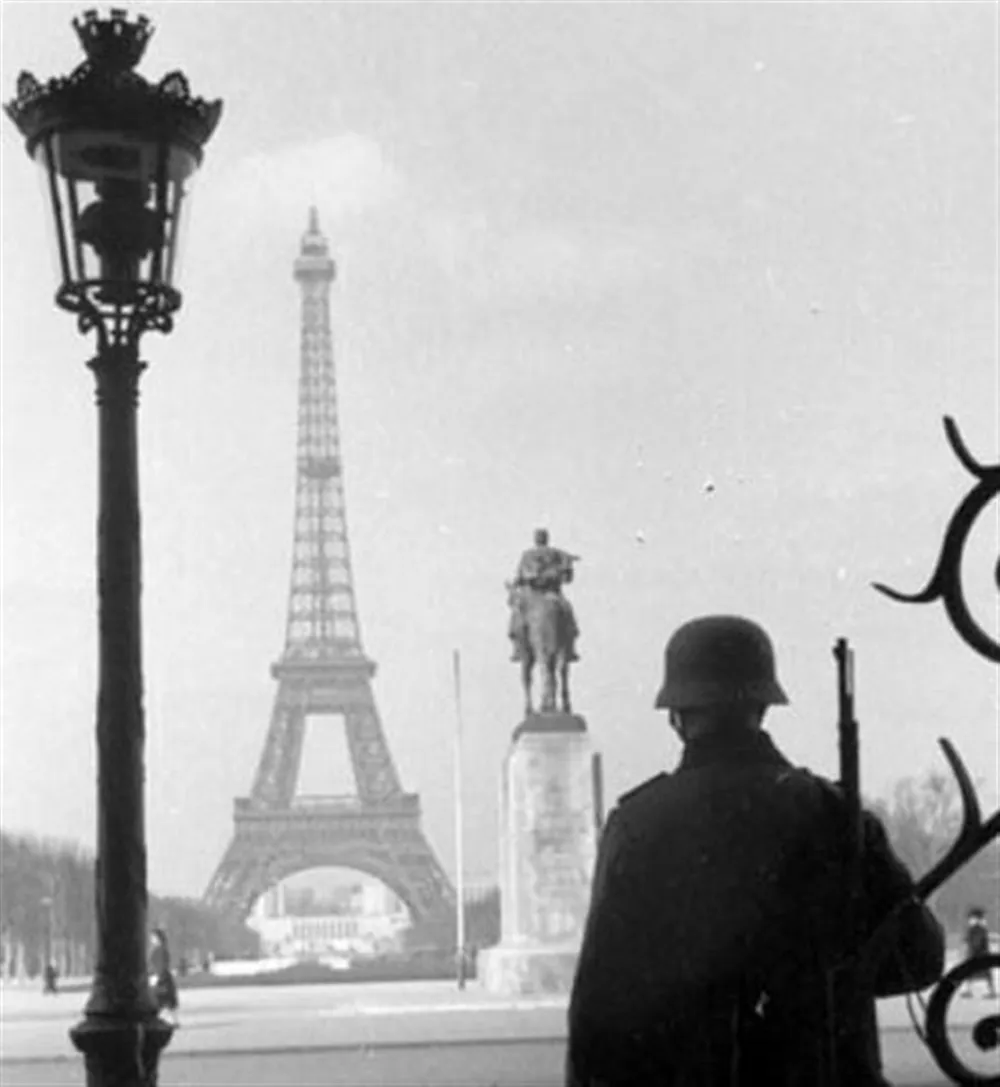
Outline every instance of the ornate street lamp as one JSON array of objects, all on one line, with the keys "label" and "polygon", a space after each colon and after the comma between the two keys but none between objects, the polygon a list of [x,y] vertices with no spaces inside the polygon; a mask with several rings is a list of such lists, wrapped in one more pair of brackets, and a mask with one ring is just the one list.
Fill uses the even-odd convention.
[{"label": "ornate street lamp", "polygon": [[25,71],[17,79],[17,97],[4,108],[26,138],[28,154],[41,166],[54,220],[61,281],[55,297],[59,306],[76,314],[80,332],[96,331],[97,353],[88,364],[95,375],[99,422],[99,510],[98,535],[99,653],[96,916],[97,953],[92,990],[81,1022],[70,1032],[74,1043],[85,1054],[89,1087],[154,1087],[159,1053],[169,1041],[172,1029],[159,1018],[150,996],[147,973],[147,899],[144,812],[144,741],[140,625],[140,545],[136,413],[140,372],[139,339],[146,330],[169,331],[181,300],[175,281],[180,223],[188,185],[221,114],[221,103],[192,98],[185,75],[174,71],[154,85],[135,72],[153,29],[145,16],[130,22],[125,11],[113,9],[104,20],[91,10],[72,22],[87,57],[69,76],[42,83]]}]

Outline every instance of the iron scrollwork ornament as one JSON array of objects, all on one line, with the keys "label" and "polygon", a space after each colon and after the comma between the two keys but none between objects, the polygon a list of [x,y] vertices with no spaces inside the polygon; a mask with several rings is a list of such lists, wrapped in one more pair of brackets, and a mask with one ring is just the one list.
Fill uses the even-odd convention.
[{"label": "iron scrollwork ornament", "polygon": [[[941,598],[949,618],[958,634],[973,650],[995,663],[1000,663],[1000,643],[980,626],[973,617],[966,601],[961,575],[961,566],[967,540],[977,518],[1000,493],[1000,464],[985,467],[974,459],[960,436],[957,426],[951,417],[944,417],[944,426],[948,441],[960,462],[978,481],[957,508],[946,530],[939,558],[934,572],[926,587],[916,594],[904,594],[879,583],[873,584],[876,589],[895,600],[910,603],[928,603]],[[1000,593],[1000,555],[994,573],[994,580]]]},{"label": "iron scrollwork ornament", "polygon": [[[926,1020],[926,1042],[938,1065],[955,1083],[968,1087],[978,1087],[1000,1083],[1000,1076],[980,1073],[970,1068],[963,1059],[963,1054],[955,1044],[948,1027],[948,1012],[952,1002],[966,984],[982,976],[984,972],[1000,970],[1000,954],[991,953],[962,961],[945,975],[935,988],[928,1004]],[[981,1053],[996,1053],[1000,1044],[1000,1015],[993,1014],[979,1019],[969,1030],[969,1041]]]},{"label": "iron scrollwork ornament", "polygon": [[[956,509],[946,529],[936,568],[926,587],[917,594],[904,594],[876,582],[874,587],[894,600],[909,603],[926,603],[941,599],[952,625],[963,641],[982,657],[1000,664],[1000,643],[975,621],[965,598],[961,570],[966,544],[976,519],[1000,493],[1000,465],[984,466],[972,458],[952,418],[944,417],[945,433],[956,456],[977,481]],[[1000,1074],[979,1072],[966,1063],[949,1030],[948,1015],[951,1004],[967,980],[1000,968],[1000,955],[990,953],[963,961],[945,974],[936,987],[927,1005],[925,1040],[939,1067],[952,1081],[965,1087],[1000,1087]],[[942,738],[939,742],[957,781],[963,807],[963,824],[957,840],[942,859],[916,883],[916,896],[924,900],[1000,834],[1000,809],[984,822],[972,782],[959,756],[948,740]],[[969,1040],[979,1053],[996,1053],[1000,1047],[1000,1014],[981,1017],[969,1031]],[[1000,556],[993,575],[1000,593]]]}]

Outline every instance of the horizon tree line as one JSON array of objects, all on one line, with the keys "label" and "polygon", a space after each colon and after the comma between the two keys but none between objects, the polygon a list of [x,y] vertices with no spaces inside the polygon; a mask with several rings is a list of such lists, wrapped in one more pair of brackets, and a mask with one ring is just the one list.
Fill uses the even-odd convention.
[{"label": "horizon tree line", "polygon": [[[94,856],[78,844],[30,835],[0,832],[0,977],[38,976],[48,961],[64,976],[85,976],[92,968],[94,949]],[[940,771],[898,780],[889,797],[865,804],[882,819],[894,847],[915,877],[925,872],[953,841],[961,824],[960,798],[952,780]],[[260,949],[259,935],[243,922],[209,908],[199,898],[149,895],[149,924],[166,930],[177,964],[203,965],[204,960],[258,957]],[[984,909],[993,932],[1000,928],[1000,843],[994,841],[932,897],[930,904],[946,929],[956,935],[963,930],[968,910],[975,905]],[[498,887],[466,897],[468,943],[483,948],[499,941],[501,930],[501,897]],[[431,930],[415,924],[407,934],[406,944],[411,947],[435,940]],[[452,924],[434,926],[437,942],[453,940]]]},{"label": "horizon tree line", "polygon": [[[31,835],[0,832],[0,978],[37,977],[49,962],[65,977],[87,976],[92,970],[95,948],[94,899],[94,856],[79,844]],[[260,949],[258,935],[244,924],[211,909],[196,898],[149,895],[149,926],[163,928],[168,934],[176,968],[181,959],[198,966],[209,958],[254,957]]]}]

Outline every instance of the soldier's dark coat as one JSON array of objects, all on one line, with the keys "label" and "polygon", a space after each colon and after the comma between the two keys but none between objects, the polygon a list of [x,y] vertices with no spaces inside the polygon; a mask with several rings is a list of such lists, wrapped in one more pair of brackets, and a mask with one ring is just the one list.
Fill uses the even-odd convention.
[{"label": "soldier's dark coat", "polygon": [[[566,1083],[572,1087],[654,1083],[661,1087],[729,1087],[733,1084],[767,1083],[771,1087],[816,1087],[825,1082],[825,967],[843,951],[842,801],[834,785],[790,764],[764,732],[750,732],[688,744],[677,772],[659,775],[621,799],[603,830],[594,876],[592,898],[570,1004]],[[927,986],[943,969],[943,935],[932,915],[911,900],[913,880],[892,853],[880,824],[868,815],[865,826],[865,917],[872,922],[899,908],[892,947],[903,955],[885,962],[875,981],[855,1000],[838,1049],[838,1087],[881,1085],[872,988],[882,995]]]}]

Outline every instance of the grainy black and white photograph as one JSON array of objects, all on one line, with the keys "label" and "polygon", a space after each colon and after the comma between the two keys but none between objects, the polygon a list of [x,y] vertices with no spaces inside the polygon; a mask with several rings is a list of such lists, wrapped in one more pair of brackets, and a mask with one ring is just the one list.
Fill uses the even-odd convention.
[{"label": "grainy black and white photograph", "polygon": [[1,2],[0,672],[0,1079],[5,1087],[865,1087],[1000,1086],[1000,403],[998,275],[1000,5],[992,1],[469,0],[57,2]]}]

